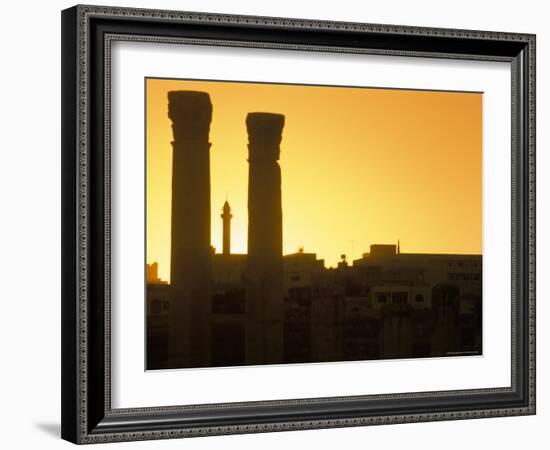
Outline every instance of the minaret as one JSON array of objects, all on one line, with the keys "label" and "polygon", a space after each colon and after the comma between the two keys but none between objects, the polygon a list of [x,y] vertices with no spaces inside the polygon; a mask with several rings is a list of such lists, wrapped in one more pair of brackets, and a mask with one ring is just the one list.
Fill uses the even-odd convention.
[{"label": "minaret", "polygon": [[248,251],[246,277],[247,284],[246,303],[246,350],[245,359],[247,364],[260,364],[279,363],[283,361],[283,270],[282,247],[281,171],[278,163],[285,117],[279,114],[254,112],[248,114],[246,121],[249,142],[248,231]]},{"label": "minaret", "polygon": [[174,367],[194,367],[210,365],[210,310],[211,268],[210,153],[209,131],[212,115],[212,106],[209,95],[205,92],[185,91],[170,91],[168,95],[168,115],[172,122],[173,139],[172,170],[171,254],[171,265],[170,280],[174,305],[171,312],[171,362]]},{"label": "minaret", "polygon": [[231,210],[230,206],[227,200],[226,200],[223,206],[221,217],[223,221],[223,255],[230,255],[231,251],[231,221],[232,217]]}]

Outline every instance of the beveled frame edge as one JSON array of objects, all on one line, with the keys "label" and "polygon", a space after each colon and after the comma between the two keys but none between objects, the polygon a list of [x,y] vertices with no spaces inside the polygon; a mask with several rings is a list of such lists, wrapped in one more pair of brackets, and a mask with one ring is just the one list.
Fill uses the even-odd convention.
[{"label": "beveled frame edge", "polygon": [[[62,437],[76,443],[87,443],[288,430],[489,417],[535,414],[535,35],[461,30],[277,18],[89,6],[77,6],[63,12],[62,67],[62,136],[63,140],[62,175],[62,231],[63,235],[62,266]],[[343,413],[339,418],[312,420],[299,420],[237,425],[170,426],[170,415],[182,411],[182,407],[146,408],[127,410],[111,410],[108,382],[105,387],[103,416],[107,419],[102,427],[88,423],[93,407],[88,398],[91,374],[89,353],[95,350],[89,339],[89,322],[93,311],[91,303],[89,270],[90,260],[90,221],[101,219],[90,208],[89,196],[91,179],[89,161],[91,151],[89,130],[90,122],[98,117],[89,117],[90,37],[88,26],[90,19],[97,18],[130,18],[142,21],[158,21],[166,23],[228,25],[286,30],[321,30],[342,33],[375,33],[388,36],[422,36],[519,43],[523,48],[518,56],[508,59],[513,62],[513,88],[517,89],[519,104],[513,110],[513,145],[520,157],[518,176],[520,212],[512,221],[527,245],[517,242],[520,248],[519,261],[525,261],[517,292],[526,294],[524,323],[519,324],[526,341],[525,361],[520,362],[526,373],[528,398],[519,406],[419,413],[357,416]],[[402,398],[421,399],[428,396],[447,394],[465,395],[461,390],[445,393],[395,394]],[[140,416],[164,425],[152,430],[140,425]],[[310,399],[306,403],[338,401],[344,398]],[[292,405],[304,401],[294,399],[269,403]],[[105,246],[109,248],[108,220],[106,216]],[[430,56],[453,57],[457,55],[431,52]],[[109,361],[105,359],[105,376],[109,380]],[[104,180],[108,194],[109,173],[106,169]],[[108,338],[104,341],[105,355],[109,355]],[[105,209],[109,211],[109,196],[105,194]],[[383,399],[393,397],[381,395],[367,398]],[[121,428],[119,423],[130,420],[130,425]],[[105,130],[105,141],[108,141],[109,126]],[[105,321],[108,331],[109,317],[106,311]],[[109,297],[107,278],[105,296]],[[106,82],[105,95],[110,91]],[[108,250],[104,259],[108,265]],[[518,320],[513,311],[513,323]]]}]

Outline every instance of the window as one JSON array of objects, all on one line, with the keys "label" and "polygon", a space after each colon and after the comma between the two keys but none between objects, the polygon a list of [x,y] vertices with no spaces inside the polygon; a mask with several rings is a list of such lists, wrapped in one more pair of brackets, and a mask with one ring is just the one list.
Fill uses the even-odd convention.
[{"label": "window", "polygon": [[421,294],[417,294],[415,297],[415,301],[418,303],[420,303],[424,302],[424,296]]},{"label": "window", "polygon": [[392,303],[395,304],[405,304],[407,301],[407,292],[394,292],[392,295]]}]

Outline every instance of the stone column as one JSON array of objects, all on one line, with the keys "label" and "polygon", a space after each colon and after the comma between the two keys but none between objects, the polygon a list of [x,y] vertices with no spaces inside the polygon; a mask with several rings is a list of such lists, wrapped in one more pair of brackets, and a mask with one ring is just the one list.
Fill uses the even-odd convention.
[{"label": "stone column", "polygon": [[279,114],[265,113],[249,113],[246,120],[249,142],[248,146],[249,152],[248,229],[248,239],[246,313],[246,364],[257,364],[281,363],[283,358],[283,290],[282,231],[281,171],[278,163],[284,123],[284,116]]},{"label": "stone column", "polygon": [[212,107],[209,95],[203,92],[183,91],[173,91],[168,93],[168,113],[172,122],[173,138],[171,242],[171,283],[173,299],[172,317],[171,356],[174,367],[210,366],[210,355],[211,263],[210,158],[209,132],[212,115]]}]

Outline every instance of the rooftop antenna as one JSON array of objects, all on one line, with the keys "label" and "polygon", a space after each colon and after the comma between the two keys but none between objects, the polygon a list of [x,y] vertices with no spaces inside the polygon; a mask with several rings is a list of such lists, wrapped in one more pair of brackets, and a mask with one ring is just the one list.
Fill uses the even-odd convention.
[{"label": "rooftop antenna", "polygon": [[399,256],[400,252],[400,241],[398,238],[397,249],[397,253]]}]

